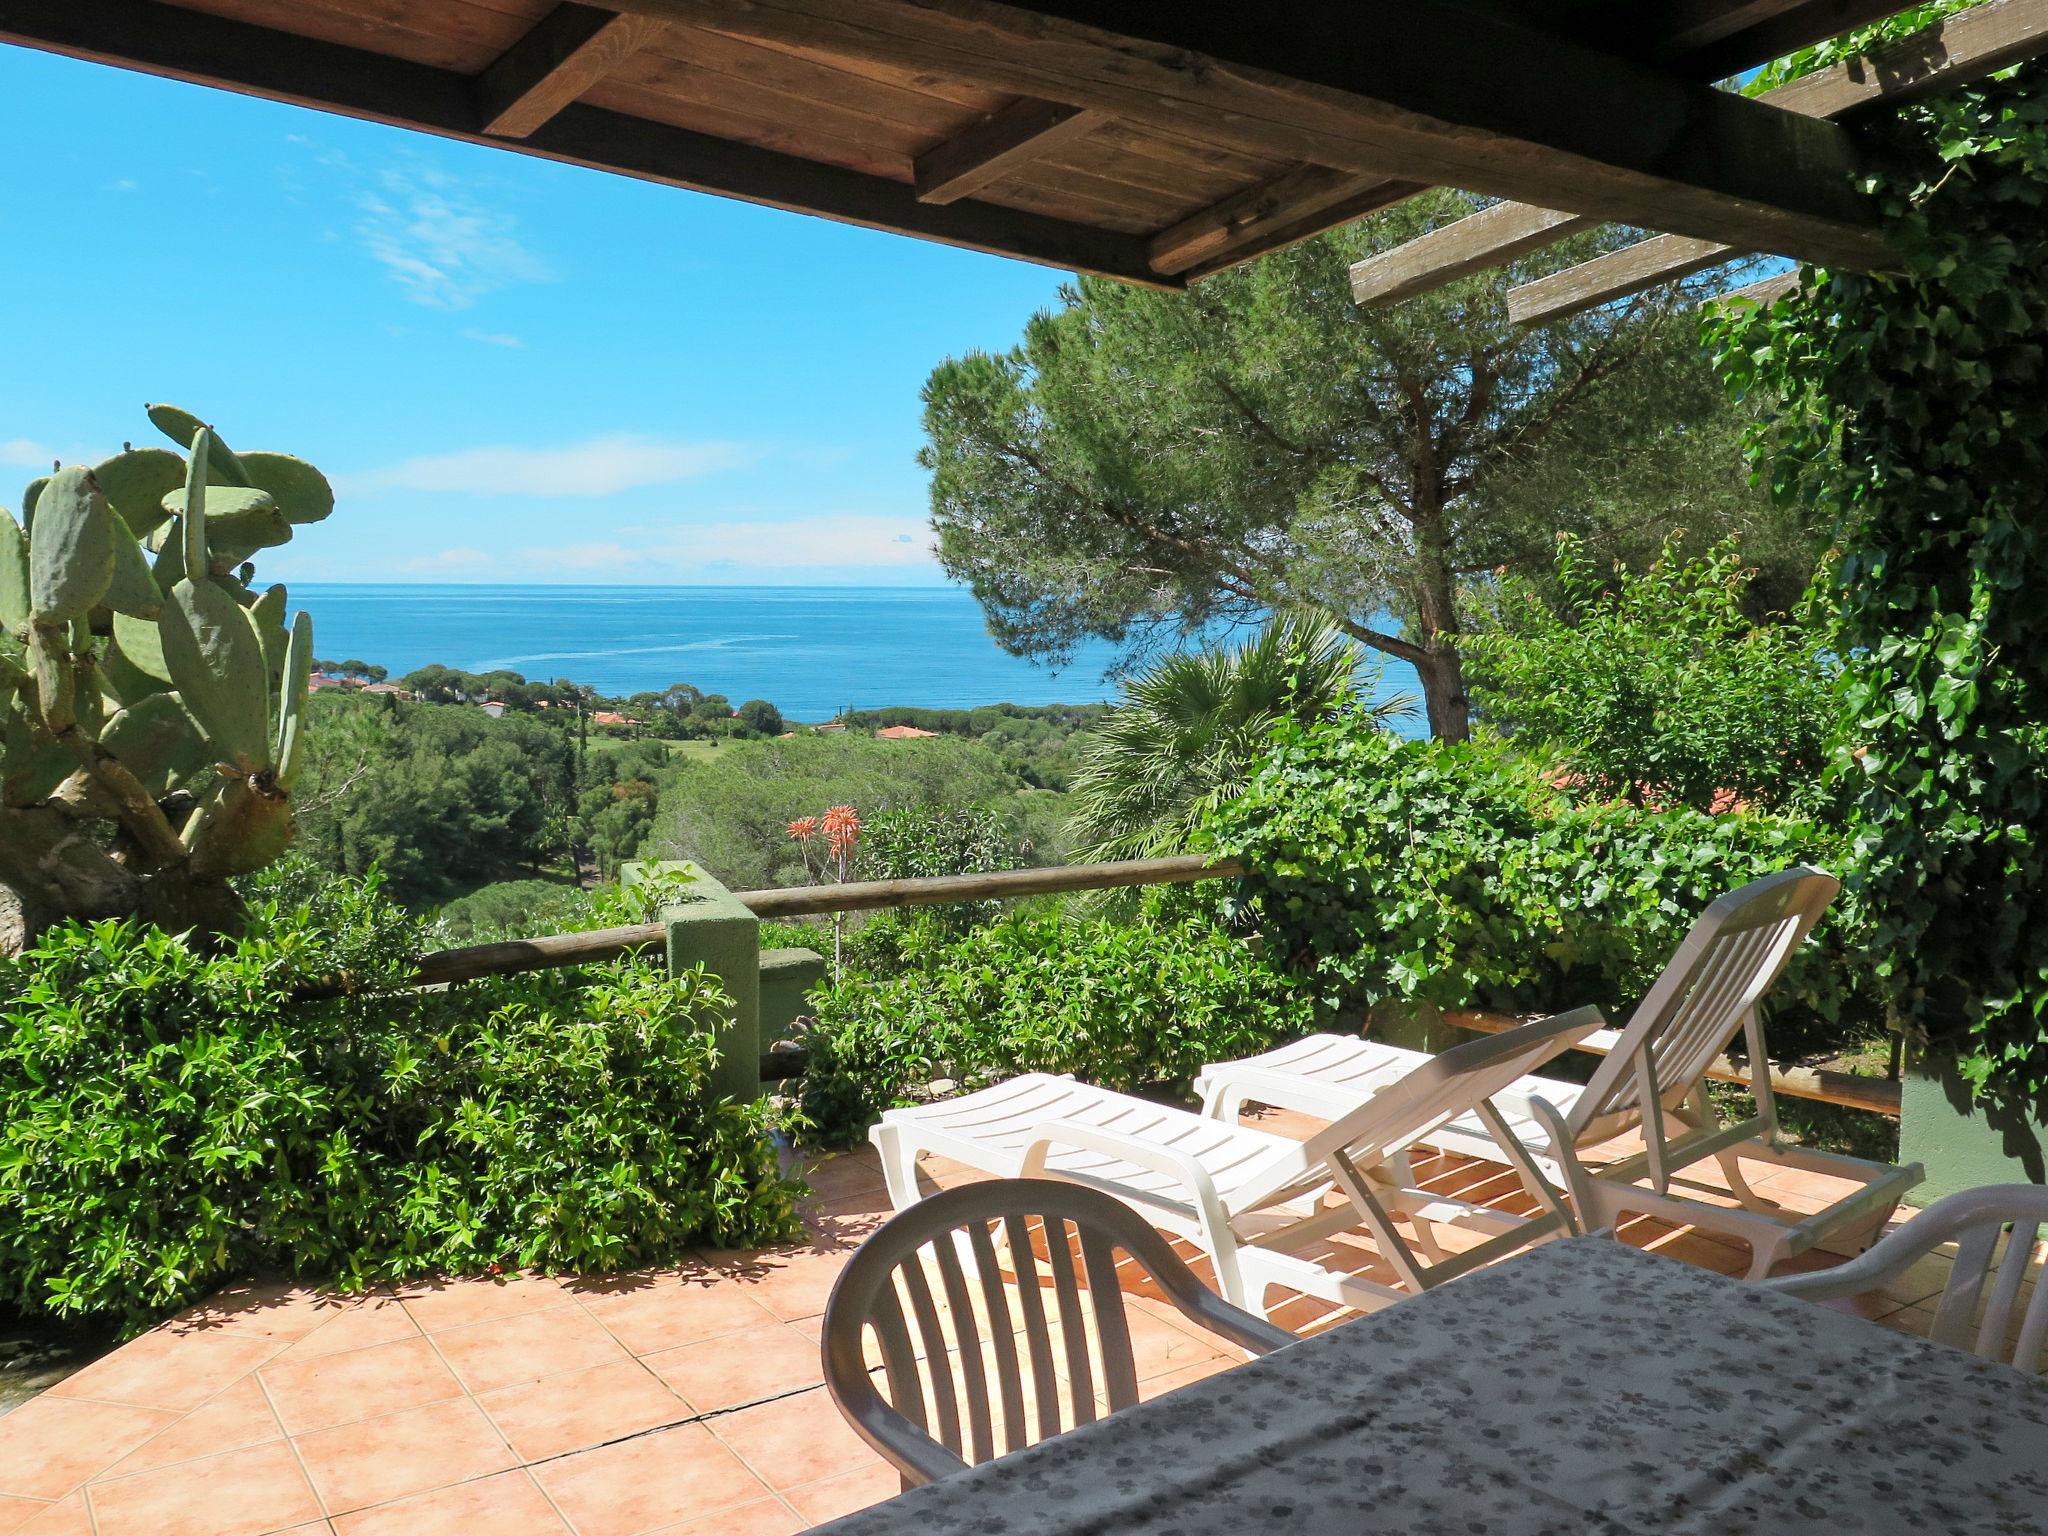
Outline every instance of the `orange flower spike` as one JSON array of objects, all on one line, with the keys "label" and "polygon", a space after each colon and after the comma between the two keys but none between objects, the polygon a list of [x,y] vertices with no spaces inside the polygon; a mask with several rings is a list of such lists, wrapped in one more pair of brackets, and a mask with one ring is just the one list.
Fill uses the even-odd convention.
[{"label": "orange flower spike", "polygon": [[861,832],[861,824],[857,811],[851,805],[841,805],[828,808],[823,818],[823,830],[834,851],[842,852],[857,842]]},{"label": "orange flower spike", "polygon": [[818,833],[820,821],[815,817],[806,816],[790,821],[787,825],[788,834],[791,839],[800,842],[807,841]]}]

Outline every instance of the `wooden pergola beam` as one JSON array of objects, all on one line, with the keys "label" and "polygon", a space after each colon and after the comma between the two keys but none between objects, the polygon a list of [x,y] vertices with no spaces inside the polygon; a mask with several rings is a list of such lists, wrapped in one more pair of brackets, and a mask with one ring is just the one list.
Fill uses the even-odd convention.
[{"label": "wooden pergola beam", "polygon": [[[2048,48],[2048,0],[1990,0],[1864,58],[1847,60],[1763,94],[1758,100],[1807,117],[1835,118],[1872,105],[1909,99],[1981,77]],[[1352,270],[1354,299],[1361,304],[1385,304],[1424,293],[1481,270],[1510,262],[1600,222],[1523,204],[1500,204],[1355,265]],[[1588,292],[1600,285],[1597,272],[1586,284]]]},{"label": "wooden pergola beam", "polygon": [[1024,97],[1001,108],[967,130],[918,157],[913,171],[917,198],[927,204],[947,204],[972,195],[1059,144],[1081,137],[1105,121],[1104,115],[1062,103]]},{"label": "wooden pergola beam", "polygon": [[523,138],[538,129],[665,29],[660,21],[575,3],[558,4],[476,80],[476,92],[482,132],[496,137]]},{"label": "wooden pergola beam", "polygon": [[1896,0],[1806,0],[1802,3],[1756,18],[1753,24],[1698,49],[1687,61],[1695,78],[1716,80],[1728,78],[1826,39],[1836,37],[1881,20],[1905,8]]},{"label": "wooden pergola beam", "polygon": [[1610,0],[1586,14],[1574,29],[1585,38],[1607,38],[1615,51],[1654,62],[1680,66],[1690,78],[1711,81],[1731,76],[1812,44],[1881,19],[1901,9],[1899,0],[1752,0],[1730,5],[1721,0],[1662,0],[1651,6],[1636,0]]},{"label": "wooden pergola beam", "polygon": [[[1272,0],[1254,16],[1233,7],[1163,6],[1144,0],[945,0],[607,0],[619,9],[828,53],[913,68],[1004,92],[1085,107],[1171,133],[1213,137],[1221,123],[1246,151],[1368,175],[1457,185],[1478,192],[1743,243],[1849,267],[1876,265],[1886,256],[1871,213],[1853,189],[1860,148],[1846,132],[1576,44],[1498,14],[1430,0],[1363,0],[1346,10],[1306,0]],[[1452,57],[1513,61],[1495,70],[1445,70]]]},{"label": "wooden pergola beam", "polygon": [[1573,315],[1662,282],[1675,280],[1720,264],[1739,254],[1728,245],[1668,235],[1647,240],[1509,290],[1508,307],[1511,322],[1520,325],[1539,324]]},{"label": "wooden pergola beam", "polygon": [[1368,184],[1357,193],[1307,213],[1272,224],[1229,245],[1179,274],[1191,282],[1348,224],[1428,190],[1427,184],[1409,181],[1381,181]]},{"label": "wooden pergola beam", "polygon": [[1349,269],[1354,302],[1364,305],[1388,304],[1433,291],[1468,275],[1516,260],[1601,223],[1600,219],[1514,202],[1501,202],[1356,263]]},{"label": "wooden pergola beam", "polygon": [[565,108],[523,140],[486,135],[472,76],[149,0],[0,0],[0,40],[80,58],[694,190],[1157,287],[1182,286],[1150,269],[1143,239],[988,203],[922,204],[907,184],[577,103]]},{"label": "wooden pergola beam", "polygon": [[[2048,48],[2048,0],[1993,0],[1986,4],[1955,15],[1899,43],[1787,84],[1771,95],[1785,97],[1792,108],[1834,117],[1876,103],[1895,103],[1982,77]],[[1631,245],[1509,291],[1509,314],[1515,323],[1532,324],[1560,319],[1748,254],[1737,247],[1665,236]]]},{"label": "wooden pergola beam", "polygon": [[1369,189],[1386,186],[1388,178],[1302,164],[1213,204],[1153,235],[1147,251],[1154,269],[1164,273],[1181,273],[1268,237],[1324,211],[1348,203]]},{"label": "wooden pergola beam", "polygon": [[1800,285],[1800,274],[1795,270],[1780,273],[1711,297],[1702,302],[1706,305],[1719,305],[1737,301],[1748,301],[1763,307],[1797,291]]}]

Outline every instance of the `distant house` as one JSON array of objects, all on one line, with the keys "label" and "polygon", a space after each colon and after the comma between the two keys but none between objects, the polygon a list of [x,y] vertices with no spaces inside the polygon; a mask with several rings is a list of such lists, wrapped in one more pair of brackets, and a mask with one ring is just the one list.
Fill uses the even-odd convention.
[{"label": "distant house", "polygon": [[388,696],[410,701],[416,700],[416,694],[400,685],[386,681],[381,681],[365,685],[361,691],[368,693]]},{"label": "distant house", "polygon": [[501,701],[487,698],[480,706],[486,714],[493,718],[502,717],[506,711],[506,705]]},{"label": "distant house", "polygon": [[310,676],[308,683],[309,690],[314,692],[330,690],[348,690],[353,686],[349,680],[327,674],[315,673]]},{"label": "distant house", "polygon": [[835,720],[812,727],[814,731],[821,734],[842,733],[847,730],[846,723]]},{"label": "distant house", "polygon": [[592,723],[602,726],[613,726],[634,727],[645,723],[639,719],[611,711],[595,711],[590,717]]},{"label": "distant house", "polygon": [[928,739],[936,737],[939,733],[906,725],[896,725],[876,730],[874,734],[878,739],[889,740]]}]

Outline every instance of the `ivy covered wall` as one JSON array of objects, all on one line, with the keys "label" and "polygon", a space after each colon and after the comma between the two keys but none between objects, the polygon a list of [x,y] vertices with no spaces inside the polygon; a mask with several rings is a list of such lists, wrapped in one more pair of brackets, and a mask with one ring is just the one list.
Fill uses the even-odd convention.
[{"label": "ivy covered wall", "polygon": [[1853,793],[1856,844],[1847,891],[1870,921],[1871,956],[1895,1021],[1913,1041],[1958,1049],[1964,1078],[1988,1099],[2032,1102],[2048,1087],[2048,487],[2048,68],[2037,65],[1903,112],[1874,132],[1887,156],[1868,184],[1888,220],[1899,269],[1890,275],[1810,274],[1802,292],[1767,308],[1730,304],[1709,323],[1710,340],[1731,387],[1775,401],[1751,448],[1775,494],[1805,503],[1837,529],[1835,641],[1850,666],[1832,769]]}]

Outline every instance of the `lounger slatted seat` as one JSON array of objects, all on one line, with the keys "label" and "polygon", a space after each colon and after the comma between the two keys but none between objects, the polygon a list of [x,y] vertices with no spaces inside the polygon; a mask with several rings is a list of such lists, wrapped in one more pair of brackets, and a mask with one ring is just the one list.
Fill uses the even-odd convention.
[{"label": "lounger slatted seat", "polygon": [[[1305,1142],[1046,1074],[1030,1074],[957,1098],[887,1113],[873,1130],[894,1206],[905,1210],[918,1199],[917,1158],[939,1155],[999,1177],[1051,1177],[1089,1185],[1127,1202],[1162,1228],[1198,1242],[1214,1262],[1219,1289],[1231,1303],[1262,1311],[1275,1284],[1368,1310],[1405,1292],[1327,1266],[1305,1253],[1333,1235],[1362,1225],[1409,1292],[1425,1288],[1569,1226],[1563,1203],[1524,1158],[1523,1175],[1544,1209],[1527,1219],[1432,1193],[1415,1185],[1405,1153],[1447,1123],[1476,1111],[1483,1122],[1499,1120],[1484,1100],[1602,1026],[1597,1010],[1586,1008],[1428,1057]],[[1438,1222],[1480,1230],[1486,1240],[1455,1255],[1445,1253],[1432,1230]],[[1420,1256],[1396,1227],[1397,1220],[1412,1228]]]},{"label": "lounger slatted seat", "polygon": [[[1588,1230],[1613,1227],[1628,1213],[1650,1214],[1735,1237],[1751,1246],[1753,1278],[1827,1240],[1857,1249],[1876,1239],[1904,1193],[1924,1177],[1920,1165],[1894,1166],[1798,1146],[1781,1137],[1767,1071],[1754,1074],[1755,1114],[1734,1124],[1723,1124],[1706,1091],[1707,1072],[1740,1034],[1752,1063],[1769,1063],[1757,1007],[1840,888],[1832,875],[1800,865],[1717,898],[1703,913],[1623,1031],[1594,1036],[1608,1053],[1585,1086],[1532,1076],[1493,1096],[1518,1145],[1510,1146],[1477,1116],[1460,1117],[1439,1128],[1428,1141],[1440,1149],[1536,1167],[1569,1191],[1576,1220]],[[1321,1034],[1242,1061],[1210,1065],[1196,1081],[1206,1114],[1228,1124],[1249,1100],[1330,1118],[1371,1100],[1383,1082],[1410,1069],[1417,1053],[1370,1041]],[[1740,1165],[1745,1160],[1815,1172],[1854,1182],[1859,1187],[1810,1217],[1789,1214],[1750,1187]],[[1711,1157],[1740,1206],[1717,1205],[1672,1187],[1676,1174]],[[1640,1128],[1644,1150],[1594,1169],[1581,1152]]]}]

